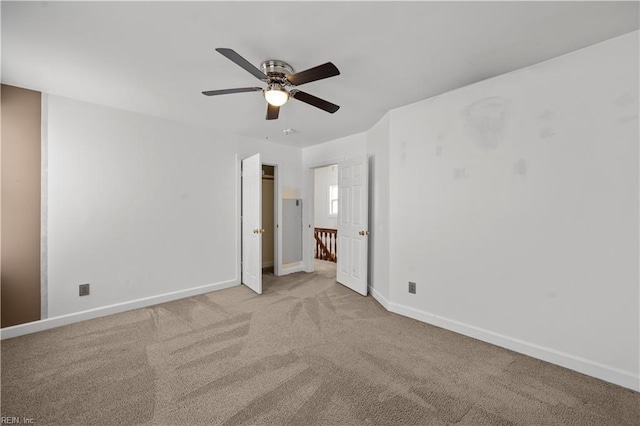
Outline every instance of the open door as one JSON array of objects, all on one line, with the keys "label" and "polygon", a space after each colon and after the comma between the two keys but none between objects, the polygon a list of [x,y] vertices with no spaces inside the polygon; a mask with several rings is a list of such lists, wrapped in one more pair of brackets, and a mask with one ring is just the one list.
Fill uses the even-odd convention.
[{"label": "open door", "polygon": [[365,156],[338,163],[339,208],[338,215],[337,281],[349,288],[363,295],[367,295],[368,249],[368,163]]},{"label": "open door", "polygon": [[261,225],[262,179],[260,153],[243,160],[242,161],[242,255],[242,282],[258,294],[262,294],[262,245],[261,236],[264,231]]}]

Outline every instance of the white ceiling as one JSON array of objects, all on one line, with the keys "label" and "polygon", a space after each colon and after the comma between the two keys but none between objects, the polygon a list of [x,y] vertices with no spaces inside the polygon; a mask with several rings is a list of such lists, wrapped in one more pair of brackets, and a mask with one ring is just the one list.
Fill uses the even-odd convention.
[{"label": "white ceiling", "polygon": [[[301,147],[364,131],[372,126],[386,111],[478,81],[536,63],[638,29],[638,2],[239,2],[143,2],[69,3],[25,2],[2,2],[2,82],[9,84],[155,116]],[[340,76],[307,84],[300,89],[342,106],[333,116],[293,99],[284,106],[277,121],[265,121],[265,101],[259,92],[210,97],[203,96],[200,91],[263,85],[258,80],[215,51],[216,46],[232,48],[257,66],[265,59],[282,59],[300,71],[331,60],[342,71]],[[293,127],[297,133],[285,136],[281,130]]]}]

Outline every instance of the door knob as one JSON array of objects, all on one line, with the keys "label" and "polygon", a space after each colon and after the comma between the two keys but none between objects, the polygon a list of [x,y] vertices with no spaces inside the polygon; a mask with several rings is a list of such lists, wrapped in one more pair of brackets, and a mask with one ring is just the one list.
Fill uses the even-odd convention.
[{"label": "door knob", "polygon": [[368,235],[369,235],[369,231],[359,231],[359,235],[363,236]]},{"label": "door knob", "polygon": [[265,233],[265,229],[263,227],[260,231],[261,234]]},{"label": "door knob", "polygon": [[253,232],[254,234],[258,234],[259,233],[259,229],[254,229]]}]

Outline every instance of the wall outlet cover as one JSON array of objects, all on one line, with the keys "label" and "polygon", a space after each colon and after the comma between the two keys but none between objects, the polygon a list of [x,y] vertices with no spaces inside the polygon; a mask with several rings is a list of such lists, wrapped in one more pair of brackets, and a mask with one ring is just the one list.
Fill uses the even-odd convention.
[{"label": "wall outlet cover", "polygon": [[83,284],[79,285],[79,296],[86,296],[90,294],[90,284],[86,283],[88,284]]},{"label": "wall outlet cover", "polygon": [[409,282],[409,293],[414,294],[416,294],[416,283],[414,282]]}]

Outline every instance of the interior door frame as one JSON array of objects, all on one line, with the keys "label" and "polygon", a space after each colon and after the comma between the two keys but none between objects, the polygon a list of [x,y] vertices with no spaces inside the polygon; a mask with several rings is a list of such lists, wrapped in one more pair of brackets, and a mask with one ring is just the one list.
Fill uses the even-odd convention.
[{"label": "interior door frame", "polygon": [[278,162],[265,161],[263,160],[261,164],[274,167],[274,221],[273,225],[274,233],[274,276],[281,276],[282,262],[281,263],[282,256],[282,233],[280,225],[282,221],[281,219],[282,201],[280,195],[281,187],[280,189],[279,166]]},{"label": "interior door frame", "polygon": [[[276,223],[274,239],[274,275],[278,276],[282,275],[281,249],[282,245],[282,234],[280,225],[282,222],[282,196],[281,180],[279,175],[281,163],[276,159],[266,156],[260,151],[261,159],[263,165],[274,166],[274,195],[275,199],[274,206],[274,219]],[[242,160],[255,154],[236,153],[235,157],[236,165],[236,178],[235,182],[236,204],[236,225],[235,229],[236,241],[236,279],[239,285],[242,283],[242,226],[241,220],[242,206],[242,180],[241,176],[242,164]]]},{"label": "interior door frame", "polygon": [[303,234],[303,260],[305,272],[314,272],[315,270],[313,250],[315,246],[314,240],[315,208],[315,181],[314,170],[320,168],[336,165],[346,159],[340,157],[331,160],[327,160],[316,163],[309,164],[305,166],[306,172],[306,187],[307,200],[306,216],[303,209],[303,218],[307,227],[302,227],[307,230]]}]

